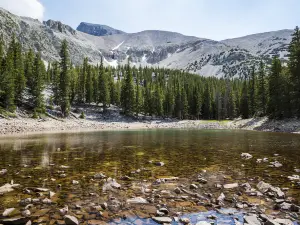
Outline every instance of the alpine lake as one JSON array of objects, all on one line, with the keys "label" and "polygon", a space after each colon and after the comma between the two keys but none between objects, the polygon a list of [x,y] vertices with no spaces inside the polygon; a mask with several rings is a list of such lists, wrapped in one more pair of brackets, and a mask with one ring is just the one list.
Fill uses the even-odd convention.
[{"label": "alpine lake", "polygon": [[[172,218],[168,223],[177,224],[186,224],[182,218],[186,217],[191,224],[205,224],[204,221],[216,224],[232,224],[243,223],[243,215],[253,211],[280,218],[290,218],[296,225],[299,218],[300,186],[300,143],[300,134],[277,133],[234,130],[212,130],[159,129],[155,130],[131,130],[76,133],[62,133],[0,137],[0,187],[8,183],[14,190],[0,193],[0,224],[14,224],[7,220],[15,217],[18,225],[30,221],[34,224],[73,224],[64,217],[68,215],[76,218],[80,224],[153,224],[162,223],[159,218]],[[277,186],[284,195],[284,199],[268,189],[262,191],[256,186],[262,181],[273,188]],[[3,212],[10,208],[15,208],[10,215],[4,217]],[[249,153],[252,157],[241,157],[243,153]],[[283,209],[282,204],[290,205],[292,208]]]}]

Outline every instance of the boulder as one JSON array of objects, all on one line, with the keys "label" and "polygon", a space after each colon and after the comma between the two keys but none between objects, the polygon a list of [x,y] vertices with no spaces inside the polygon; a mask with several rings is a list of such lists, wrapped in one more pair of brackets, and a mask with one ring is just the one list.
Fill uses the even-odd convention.
[{"label": "boulder", "polygon": [[172,219],[169,217],[152,217],[152,220],[160,224],[168,224],[172,222]]},{"label": "boulder", "polygon": [[23,211],[22,210],[21,215],[25,217],[29,217],[31,214],[31,213],[28,209]]},{"label": "boulder", "polygon": [[248,223],[250,225],[261,225],[261,222],[259,221],[257,216],[255,215],[247,215],[249,216],[245,216],[244,219],[244,223]]},{"label": "boulder", "polygon": [[206,221],[200,221],[195,224],[197,225],[210,225],[212,224]]},{"label": "boulder", "polygon": [[242,159],[246,159],[247,160],[252,158],[253,156],[251,154],[247,153],[242,153],[241,156]]},{"label": "boulder", "polygon": [[154,165],[159,166],[164,166],[166,164],[163,162],[155,162]]},{"label": "boulder", "polygon": [[0,218],[0,223],[2,223],[6,225],[22,225],[27,224],[27,223],[29,220],[29,218],[21,217],[16,217],[14,218],[3,219],[1,220]]},{"label": "boulder", "polygon": [[198,186],[195,184],[191,184],[190,187],[190,189],[198,189]]},{"label": "boulder", "polygon": [[115,179],[109,178],[108,178],[106,182],[103,185],[103,189],[102,187],[103,192],[111,191],[115,191],[115,189],[120,189],[121,187],[122,186],[118,183],[117,183]]},{"label": "boulder", "polygon": [[189,224],[190,224],[190,219],[188,218],[180,218],[180,222],[186,225]]},{"label": "boulder", "polygon": [[0,187],[0,194],[3,194],[14,191],[14,188],[21,186],[18,184],[8,184],[8,183]]},{"label": "boulder", "polygon": [[288,179],[292,181],[300,180],[300,176],[298,175],[291,175],[293,176],[288,176]]},{"label": "boulder", "polygon": [[239,186],[238,183],[234,183],[230,184],[226,184],[222,186],[226,189],[238,188],[237,187]]},{"label": "boulder", "polygon": [[3,217],[7,217],[11,216],[16,209],[14,208],[9,208],[5,210],[2,215]]},{"label": "boulder", "polygon": [[9,171],[7,169],[4,169],[0,170],[0,175],[4,175]]},{"label": "boulder", "polygon": [[270,184],[263,182],[265,181],[260,181],[257,185],[258,190],[263,193],[267,192],[271,186]]},{"label": "boulder", "polygon": [[145,199],[141,197],[134,197],[136,198],[127,199],[127,201],[126,202],[130,204],[148,204],[148,201]]},{"label": "boulder", "polygon": [[294,224],[291,220],[287,219],[281,219],[277,218],[279,219],[274,219],[274,221],[282,225],[294,225]]},{"label": "boulder", "polygon": [[68,225],[79,225],[79,222],[77,218],[73,216],[69,215],[66,215],[64,218],[65,224]]}]

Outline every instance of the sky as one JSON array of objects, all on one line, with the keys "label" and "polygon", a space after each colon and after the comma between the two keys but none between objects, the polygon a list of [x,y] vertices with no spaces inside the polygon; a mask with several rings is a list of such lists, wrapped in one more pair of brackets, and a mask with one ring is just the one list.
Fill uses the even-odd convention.
[{"label": "sky", "polygon": [[162,30],[178,32],[187,35],[216,40],[222,40],[256,33],[286,29],[293,29],[296,25],[300,25],[300,0],[0,0],[0,6],[18,15],[36,18],[42,21],[50,19],[58,20],[76,29],[80,22],[86,22],[107,25],[126,32],[131,33],[147,30]]}]

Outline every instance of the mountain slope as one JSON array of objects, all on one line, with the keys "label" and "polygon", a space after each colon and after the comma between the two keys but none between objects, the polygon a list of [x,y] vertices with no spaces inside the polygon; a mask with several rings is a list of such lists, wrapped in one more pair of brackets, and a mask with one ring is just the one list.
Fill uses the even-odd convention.
[{"label": "mountain slope", "polygon": [[82,63],[84,57],[88,57],[91,63],[98,63],[103,55],[105,65],[115,66],[126,63],[129,56],[132,63],[136,65],[172,68],[184,70],[207,76],[246,76],[251,66],[256,62],[262,59],[268,63],[274,54],[278,54],[285,61],[287,54],[287,46],[291,39],[290,36],[293,30],[284,30],[252,35],[244,37],[220,41],[215,41],[196,37],[188,36],[172,32],[152,30],[129,34],[123,32],[116,34],[101,36],[91,35],[74,29],[69,26],[57,21],[49,20],[42,23],[37,20],[29,18],[16,16],[3,9],[0,9],[0,32],[3,36],[7,45],[13,34],[21,41],[25,49],[33,48],[36,51],[40,51],[44,60],[50,62],[59,59],[59,53],[61,42],[64,38],[68,41],[71,60],[75,64]]}]

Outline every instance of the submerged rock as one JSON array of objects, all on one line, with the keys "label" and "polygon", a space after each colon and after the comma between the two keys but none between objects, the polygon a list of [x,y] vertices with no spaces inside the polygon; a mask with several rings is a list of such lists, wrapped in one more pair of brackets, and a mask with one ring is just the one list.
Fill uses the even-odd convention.
[{"label": "submerged rock", "polygon": [[246,159],[247,160],[252,158],[253,156],[251,154],[247,153],[242,153],[241,156],[242,159]]},{"label": "submerged rock", "polygon": [[98,173],[94,175],[94,179],[103,179],[107,177],[102,173]]},{"label": "submerged rock", "polygon": [[190,189],[198,189],[198,186],[195,184],[191,184],[190,187]]},{"label": "submerged rock", "polygon": [[0,218],[0,223],[2,223],[6,225],[20,225],[27,224],[27,223],[29,220],[29,218],[21,217],[16,217],[14,218],[3,219],[1,220]]},{"label": "submerged rock", "polygon": [[258,190],[262,192],[263,193],[267,192],[271,186],[270,184],[263,182],[265,181],[260,181],[257,185]]},{"label": "submerged rock", "polygon": [[63,216],[67,214],[69,210],[68,207],[68,206],[63,207],[65,208],[59,209],[59,213]]},{"label": "submerged rock", "polygon": [[78,225],[79,223],[78,219],[75,217],[70,215],[66,215],[64,218],[65,224],[68,225]]},{"label": "submerged rock", "polygon": [[164,223],[168,224],[172,222],[172,219],[169,217],[152,217],[152,220],[160,224],[166,224]]},{"label": "submerged rock", "polygon": [[5,210],[2,215],[3,217],[7,217],[11,216],[16,209],[14,208],[9,208]]},{"label": "submerged rock", "polygon": [[257,216],[255,215],[248,215],[250,216],[245,216],[244,218],[244,222],[249,224],[250,225],[261,225],[261,222],[259,221]]},{"label": "submerged rock", "polygon": [[122,186],[118,183],[117,183],[115,179],[109,178],[108,178],[106,182],[103,185],[103,189],[102,187],[103,192],[110,191],[114,191],[116,189],[120,189],[121,187]]},{"label": "submerged rock", "polygon": [[159,166],[164,166],[166,164],[163,162],[155,162],[154,165]]},{"label": "submerged rock", "polygon": [[18,184],[8,184],[8,183],[0,187],[0,194],[3,194],[14,191],[14,188],[21,186]]},{"label": "submerged rock", "polygon": [[274,167],[278,168],[283,166],[280,162],[276,161],[275,162],[271,162],[270,165],[270,167]]},{"label": "submerged rock", "polygon": [[78,185],[79,183],[80,182],[76,180],[72,180],[72,184],[74,185]]},{"label": "submerged rock", "polygon": [[230,184],[226,184],[222,186],[226,189],[238,188],[237,187],[239,186],[238,183],[234,183]]},{"label": "submerged rock", "polygon": [[180,222],[186,225],[190,223],[190,219],[188,218],[180,218]]},{"label": "submerged rock", "polygon": [[4,169],[0,170],[0,175],[4,175],[9,171],[7,169]]},{"label": "submerged rock", "polygon": [[145,199],[141,197],[134,197],[136,198],[127,199],[127,201],[126,202],[130,204],[148,204],[148,201]]},{"label": "submerged rock", "polygon": [[292,181],[299,180],[300,180],[300,176],[298,175],[291,175],[293,176],[288,176],[288,179]]},{"label": "submerged rock", "polygon": [[23,215],[21,216],[28,217],[32,214],[31,213],[28,209],[23,211],[22,212],[21,214]]}]

